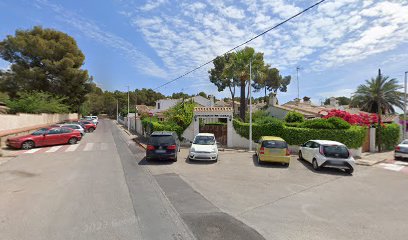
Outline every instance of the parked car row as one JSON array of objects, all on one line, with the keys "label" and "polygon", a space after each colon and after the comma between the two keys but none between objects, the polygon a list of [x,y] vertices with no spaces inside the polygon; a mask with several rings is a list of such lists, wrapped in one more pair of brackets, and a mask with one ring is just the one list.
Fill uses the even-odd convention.
[{"label": "parked car row", "polygon": [[[344,170],[347,174],[352,174],[355,167],[355,161],[350,150],[344,144],[335,141],[321,140],[311,140],[299,146],[299,159],[307,161],[311,163],[313,168],[317,171],[324,167],[336,168]],[[180,149],[180,145],[176,132],[153,132],[148,141],[146,152],[146,160],[157,159],[159,160],[166,159],[177,161],[177,156]],[[258,163],[271,162],[281,163],[287,166],[290,164],[290,152],[289,147],[286,141],[280,137],[268,136],[262,136],[259,140],[255,141],[257,145],[255,153]],[[218,149],[216,140],[214,134],[210,133],[199,133],[191,143],[188,158],[189,160],[210,161],[218,161]]]},{"label": "parked car row", "polygon": [[92,133],[97,127],[93,122],[81,119],[80,121],[74,122],[67,122],[59,124],[54,124],[50,126],[39,129],[30,134],[22,136],[12,137],[8,138],[6,142],[7,146],[18,149],[23,149],[27,150],[35,147],[39,147],[55,145],[68,144],[75,144],[82,139],[86,132]]}]

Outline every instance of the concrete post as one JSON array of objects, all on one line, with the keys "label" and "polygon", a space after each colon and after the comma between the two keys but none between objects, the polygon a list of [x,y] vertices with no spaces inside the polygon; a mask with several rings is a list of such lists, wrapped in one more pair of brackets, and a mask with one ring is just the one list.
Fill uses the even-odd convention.
[{"label": "concrete post", "polygon": [[197,117],[196,119],[193,119],[194,129],[194,138],[199,132],[199,119],[201,119]]},{"label": "concrete post", "polygon": [[227,147],[231,148],[232,146],[233,148],[232,136],[233,132],[232,134],[233,128],[233,120],[231,116],[231,120],[229,119],[227,119]]},{"label": "concrete post", "polygon": [[370,152],[376,152],[376,128],[370,128],[370,134],[369,132],[370,138]]}]

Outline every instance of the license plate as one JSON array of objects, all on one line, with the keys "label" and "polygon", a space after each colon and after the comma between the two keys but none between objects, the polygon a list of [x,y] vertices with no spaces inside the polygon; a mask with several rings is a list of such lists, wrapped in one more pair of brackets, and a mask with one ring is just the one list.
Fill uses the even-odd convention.
[{"label": "license plate", "polygon": [[165,153],[167,151],[165,150],[156,150],[156,153]]}]

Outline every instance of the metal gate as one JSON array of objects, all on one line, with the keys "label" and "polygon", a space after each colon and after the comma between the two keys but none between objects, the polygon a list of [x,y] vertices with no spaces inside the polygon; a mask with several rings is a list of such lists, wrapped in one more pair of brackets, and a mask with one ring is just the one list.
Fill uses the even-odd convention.
[{"label": "metal gate", "polygon": [[214,134],[217,141],[218,142],[222,145],[227,145],[227,125],[218,125],[204,124],[199,127],[199,132],[202,133],[212,133]]}]

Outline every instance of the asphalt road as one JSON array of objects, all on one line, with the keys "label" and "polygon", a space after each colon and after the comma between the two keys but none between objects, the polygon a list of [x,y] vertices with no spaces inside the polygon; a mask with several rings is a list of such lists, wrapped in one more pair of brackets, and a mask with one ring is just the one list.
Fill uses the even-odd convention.
[{"label": "asphalt road", "polygon": [[14,240],[63,239],[159,239],[167,240],[198,239],[264,239],[257,231],[230,215],[222,211],[196,192],[183,180],[176,175],[167,175],[153,176],[144,159],[144,151],[132,142],[129,137],[110,120],[102,120],[94,133],[86,135],[79,144],[44,148],[23,153],[0,166],[0,239]]}]

